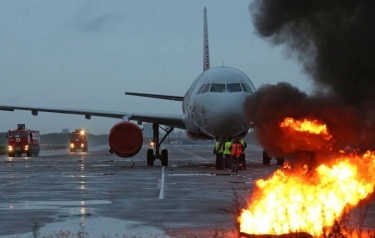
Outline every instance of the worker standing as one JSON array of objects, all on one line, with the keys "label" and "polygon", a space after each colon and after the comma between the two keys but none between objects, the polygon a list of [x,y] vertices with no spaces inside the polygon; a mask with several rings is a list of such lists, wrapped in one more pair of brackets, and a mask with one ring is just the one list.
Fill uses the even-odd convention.
[{"label": "worker standing", "polygon": [[231,154],[230,147],[232,143],[231,142],[231,138],[227,138],[225,144],[224,143],[223,161],[222,168],[225,169],[229,169],[229,165],[231,160]]},{"label": "worker standing", "polygon": [[242,145],[243,149],[243,151],[240,156],[239,163],[241,165],[240,168],[241,166],[243,170],[246,170],[246,163],[245,154],[245,150],[247,147],[247,143],[242,139],[239,140]]},{"label": "worker standing", "polygon": [[216,155],[216,161],[215,166],[216,164],[216,170],[222,170],[223,168],[223,156],[224,146],[220,139],[216,138],[216,141],[213,153]]},{"label": "worker standing", "polygon": [[232,143],[230,148],[231,152],[231,156],[232,166],[231,175],[238,175],[238,167],[240,155],[241,155],[243,151],[243,147],[240,141],[239,142],[239,137],[236,137],[234,141]]}]

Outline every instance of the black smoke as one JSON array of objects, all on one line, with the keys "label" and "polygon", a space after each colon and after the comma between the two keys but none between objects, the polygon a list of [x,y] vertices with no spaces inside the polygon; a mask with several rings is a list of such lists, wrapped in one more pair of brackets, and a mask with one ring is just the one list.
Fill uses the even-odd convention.
[{"label": "black smoke", "polygon": [[249,7],[254,25],[260,36],[276,44],[283,44],[302,63],[306,72],[310,74],[315,82],[320,85],[326,86],[346,102],[355,105],[367,104],[375,99],[375,1],[359,0],[270,0],[255,0]]},{"label": "black smoke", "polygon": [[[289,55],[293,55],[302,65],[306,73],[310,75],[317,88],[325,88],[312,95],[308,95],[287,83],[280,83],[276,85],[264,85],[253,95],[246,99],[245,108],[248,120],[254,123],[259,141],[266,151],[275,156],[285,156],[298,150],[327,153],[349,147],[363,150],[375,148],[375,109],[375,31],[375,1],[353,0],[254,0],[249,9],[252,16],[253,23],[259,36],[274,44],[286,46]],[[307,137],[303,134],[293,138],[286,135],[285,131],[280,130],[280,122],[286,117],[316,120],[326,124],[333,138],[328,141],[317,136]]]}]

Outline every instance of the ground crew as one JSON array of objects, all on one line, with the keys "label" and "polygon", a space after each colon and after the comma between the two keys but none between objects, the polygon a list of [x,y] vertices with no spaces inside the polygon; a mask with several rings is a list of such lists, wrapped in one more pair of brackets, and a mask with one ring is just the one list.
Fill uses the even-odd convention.
[{"label": "ground crew", "polygon": [[242,139],[239,140],[242,145],[243,149],[243,151],[241,155],[240,156],[239,162],[240,166],[240,168],[243,168],[241,169],[246,170],[246,163],[245,154],[245,150],[247,147],[247,146],[246,142]]},{"label": "ground crew", "polygon": [[240,155],[241,155],[244,149],[240,141],[239,142],[239,137],[236,137],[234,141],[232,143],[230,148],[231,152],[231,161],[232,166],[231,175],[238,175],[238,167]]},{"label": "ground crew", "polygon": [[216,141],[214,149],[213,154],[216,155],[216,161],[215,166],[216,164],[216,170],[222,170],[223,168],[223,156],[224,146],[222,142],[217,138],[216,137]]},{"label": "ground crew", "polygon": [[231,138],[227,138],[227,139],[224,145],[224,150],[223,155],[224,153],[223,159],[223,163],[222,168],[225,169],[229,169],[230,165],[231,158],[231,154],[230,147],[232,143],[231,142]]}]

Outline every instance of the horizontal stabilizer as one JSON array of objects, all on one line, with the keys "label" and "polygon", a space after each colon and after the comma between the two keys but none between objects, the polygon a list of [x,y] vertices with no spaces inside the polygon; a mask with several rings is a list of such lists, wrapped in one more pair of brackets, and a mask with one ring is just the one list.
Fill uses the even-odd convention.
[{"label": "horizontal stabilizer", "polygon": [[137,93],[129,92],[125,92],[125,95],[129,95],[136,96],[152,98],[163,99],[168,100],[179,101],[183,101],[184,97],[178,96],[162,95],[153,94]]}]

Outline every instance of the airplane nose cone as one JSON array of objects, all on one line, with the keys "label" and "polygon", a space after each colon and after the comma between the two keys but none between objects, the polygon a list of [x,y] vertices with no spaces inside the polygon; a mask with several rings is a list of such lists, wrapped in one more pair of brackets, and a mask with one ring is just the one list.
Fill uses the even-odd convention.
[{"label": "airplane nose cone", "polygon": [[245,97],[241,92],[236,95],[231,95],[228,98],[228,94],[221,94],[215,97],[212,101],[208,102],[207,100],[197,101],[195,103],[195,110],[196,120],[199,125],[204,132],[210,135],[215,136],[221,136],[226,137],[241,133],[248,128],[248,123],[246,122],[244,113],[243,109],[243,105]]}]

